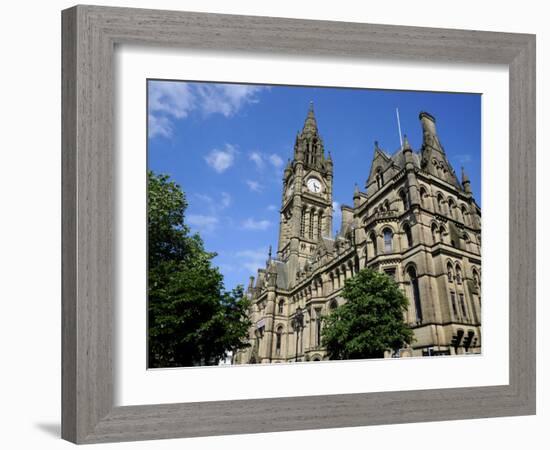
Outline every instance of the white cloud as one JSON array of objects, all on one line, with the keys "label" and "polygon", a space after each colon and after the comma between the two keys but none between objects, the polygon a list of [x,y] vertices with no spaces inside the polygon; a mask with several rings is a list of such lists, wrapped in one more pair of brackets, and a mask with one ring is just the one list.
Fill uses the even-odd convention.
[{"label": "white cloud", "polygon": [[268,211],[275,211],[277,210],[277,206],[272,204],[270,205],[268,205],[267,208]]},{"label": "white cloud", "polygon": [[276,154],[272,154],[269,156],[269,160],[272,165],[277,169],[281,168],[284,163],[283,159],[278,155]]},{"label": "white cloud", "polygon": [[230,206],[232,202],[232,198],[230,194],[226,192],[221,192],[219,198],[214,198],[208,194],[196,193],[191,194],[192,199],[198,202],[193,201],[193,204],[200,202],[202,206],[206,207],[210,212],[211,215],[215,215],[222,210],[226,209]]},{"label": "white cloud", "polygon": [[262,155],[258,152],[254,151],[256,152],[251,152],[249,156],[249,159],[255,163],[256,167],[260,170],[262,170],[265,164]]},{"label": "white cloud", "polygon": [[256,220],[252,218],[248,218],[241,224],[244,229],[256,231],[264,231],[269,228],[272,224],[270,221],[266,220]]},{"label": "white cloud", "polygon": [[[173,129],[173,121],[185,118],[192,112],[197,112],[205,116],[213,114],[221,114],[226,117],[234,116],[245,105],[259,102],[257,94],[267,88],[260,86],[202,83],[192,83],[172,81],[151,81],[149,85],[148,95],[149,119],[149,137],[159,136],[171,137]],[[162,128],[157,126],[160,120],[163,124]]]},{"label": "white cloud", "polygon": [[245,268],[253,274],[256,274],[258,268],[264,268],[267,258],[268,249],[261,248],[259,249],[249,250],[245,250],[237,252],[236,256],[239,261],[241,266]]},{"label": "white cloud", "polygon": [[262,191],[263,190],[263,186],[258,182],[253,180],[247,180],[245,181],[248,187],[252,192],[256,192],[258,193]]},{"label": "white cloud", "polygon": [[282,158],[278,155],[274,153],[268,155],[262,153],[258,151],[254,151],[249,154],[249,159],[255,164],[257,169],[261,171],[265,168],[266,164],[270,164],[272,166],[277,170],[278,170],[283,166],[284,162]]},{"label": "white cloud", "polygon": [[249,103],[258,103],[257,93],[261,91],[264,87],[258,86],[229,84],[196,84],[196,90],[201,103],[201,110],[205,115],[219,113],[227,117],[229,117],[237,113],[240,108]]},{"label": "white cloud", "polygon": [[205,160],[209,166],[213,168],[217,173],[222,173],[232,166],[234,163],[236,155],[236,151],[235,147],[230,144],[225,144],[224,150],[216,149],[212,149],[205,158]]},{"label": "white cloud", "polygon": [[158,117],[152,114],[149,114],[148,119],[148,136],[151,138],[157,136],[162,136],[168,138],[172,136],[173,131],[173,127],[171,122],[168,118],[161,116]]},{"label": "white cloud", "polygon": [[200,232],[211,232],[215,230],[219,223],[218,217],[211,215],[190,214],[186,218],[187,223],[193,228]]},{"label": "white cloud", "polygon": [[454,155],[454,159],[460,163],[461,164],[467,164],[471,162],[473,160],[471,155],[467,153],[462,153],[464,154],[458,154]]},{"label": "white cloud", "polygon": [[221,192],[221,195],[220,206],[224,209],[230,206],[232,202],[232,198],[230,194],[226,192]]},{"label": "white cloud", "polygon": [[189,112],[197,106],[196,99],[191,87],[188,83],[171,81],[153,81],[149,83],[148,100],[149,111],[152,113],[163,113],[168,116],[178,119],[184,118],[188,116]]}]

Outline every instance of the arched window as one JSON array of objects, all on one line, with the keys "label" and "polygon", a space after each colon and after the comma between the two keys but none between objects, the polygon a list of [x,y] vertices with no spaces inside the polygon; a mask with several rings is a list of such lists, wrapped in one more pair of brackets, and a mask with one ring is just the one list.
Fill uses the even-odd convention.
[{"label": "arched window", "polygon": [[454,275],[453,270],[451,263],[448,263],[447,268],[447,274],[448,282],[451,283],[452,283],[454,279]]},{"label": "arched window", "polygon": [[468,234],[466,233],[464,233],[462,237],[464,242],[464,248],[467,250],[469,250],[470,239]]},{"label": "arched window", "polygon": [[279,314],[283,314],[284,310],[284,300],[281,299],[278,304],[278,312]]},{"label": "arched window", "polygon": [[384,252],[387,253],[391,253],[393,250],[393,234],[391,230],[392,229],[387,228],[383,230],[384,244]]},{"label": "arched window", "polygon": [[400,196],[404,212],[408,210],[410,206],[409,202],[408,193],[406,190],[401,190],[399,194],[399,196]]},{"label": "arched window", "polygon": [[445,241],[445,237],[446,231],[444,227],[442,226],[441,226],[439,231],[439,235],[440,241],[444,243]]},{"label": "arched window", "polygon": [[444,199],[442,195],[440,194],[438,194],[437,201],[438,207],[438,211],[440,214],[444,214]]},{"label": "arched window", "polygon": [[315,209],[311,209],[310,211],[309,218],[309,238],[312,239],[313,239],[314,235],[314,229],[316,214]]},{"label": "arched window", "polygon": [[449,214],[451,218],[456,219],[455,202],[451,199],[448,200],[449,210]]},{"label": "arched window", "polygon": [[316,309],[316,342],[317,346],[320,346],[321,344],[322,321],[321,316],[321,309]]},{"label": "arched window", "polygon": [[276,354],[279,355],[281,354],[282,339],[283,329],[282,325],[278,327],[276,333]]},{"label": "arched window", "polygon": [[461,308],[462,316],[464,319],[469,320],[469,318],[465,302],[464,294],[460,293],[459,294],[459,303]]},{"label": "arched window", "polygon": [[456,269],[456,283],[458,284],[462,284],[462,276],[461,269],[457,264]]},{"label": "arched window", "polygon": [[337,300],[334,299],[330,302],[329,307],[329,308],[331,311],[336,309],[338,307],[338,303]]},{"label": "arched window", "polygon": [[404,232],[406,237],[407,245],[409,248],[413,246],[413,240],[411,228],[409,224],[407,223],[403,226],[403,230]]},{"label": "arched window", "polygon": [[424,209],[426,206],[427,192],[425,188],[421,186],[420,191],[420,199],[421,205]]},{"label": "arched window", "polygon": [[376,256],[377,254],[377,247],[376,236],[374,232],[373,231],[370,235],[370,239],[372,243],[373,252],[373,256]]},{"label": "arched window", "polygon": [[305,225],[306,219],[305,214],[305,210],[302,210],[301,222],[300,233],[303,238],[305,235]]},{"label": "arched window", "polygon": [[472,275],[475,287],[479,290],[480,290],[481,286],[480,278],[476,270],[474,269],[473,268]]},{"label": "arched window", "polygon": [[463,204],[461,207],[462,218],[464,223],[464,224],[469,225],[469,216],[467,212],[466,208]]},{"label": "arched window", "polygon": [[413,297],[415,308],[415,312],[416,322],[418,323],[422,322],[423,318],[420,295],[419,284],[417,276],[416,269],[411,265],[407,270],[407,274],[408,274],[411,285]]},{"label": "arched window", "polygon": [[432,238],[434,246],[438,241],[438,231],[437,226],[436,224],[432,224],[431,230],[432,234]]}]

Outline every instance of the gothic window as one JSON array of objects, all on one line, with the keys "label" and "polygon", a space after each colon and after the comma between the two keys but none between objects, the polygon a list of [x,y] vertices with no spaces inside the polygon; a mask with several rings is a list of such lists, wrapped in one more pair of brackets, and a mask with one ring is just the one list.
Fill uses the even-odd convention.
[{"label": "gothic window", "polygon": [[473,276],[474,284],[479,291],[480,288],[480,279],[478,274],[476,270],[474,269],[472,273],[473,273]]},{"label": "gothic window", "polygon": [[437,225],[435,224],[433,224],[431,228],[433,244],[436,244],[438,241],[438,232]]},{"label": "gothic window", "polygon": [[449,199],[448,203],[449,207],[449,214],[452,219],[456,219],[455,203],[454,202],[452,199]]},{"label": "gothic window", "polygon": [[440,194],[439,193],[437,199],[438,207],[438,211],[440,214],[444,214],[444,199],[442,195]]},{"label": "gothic window", "polygon": [[469,219],[466,208],[464,205],[461,208],[462,217],[464,224],[469,225]]},{"label": "gothic window", "polygon": [[460,305],[463,318],[468,318],[468,316],[465,303],[464,294],[460,293],[459,296],[459,303]]},{"label": "gothic window", "polygon": [[456,280],[457,284],[462,284],[462,275],[461,270],[459,266],[457,266],[456,269]]},{"label": "gothic window", "polygon": [[311,209],[309,216],[309,238],[312,239],[314,238],[315,225],[315,221],[317,217],[315,210],[316,209]]},{"label": "gothic window", "polygon": [[426,207],[426,203],[427,193],[426,189],[423,187],[421,187],[420,190],[420,197],[421,205],[424,209]]},{"label": "gothic window", "polygon": [[300,233],[303,238],[305,235],[305,225],[306,219],[305,214],[305,210],[302,210],[301,224]]},{"label": "gothic window", "polygon": [[283,314],[284,308],[284,300],[281,299],[278,304],[278,312],[279,314]]},{"label": "gothic window", "polygon": [[465,234],[462,236],[464,242],[464,246],[466,250],[469,250],[470,239],[467,233],[463,233]]},{"label": "gothic window", "polygon": [[420,295],[419,284],[415,267],[411,265],[408,269],[407,272],[410,280],[412,291],[415,308],[415,316],[417,322],[422,322],[423,318]]},{"label": "gothic window", "polygon": [[445,235],[446,231],[444,227],[442,226],[441,226],[439,231],[439,235],[441,242],[445,243]]},{"label": "gothic window", "polygon": [[411,228],[409,224],[407,223],[406,223],[403,228],[404,232],[406,237],[407,245],[409,248],[413,246],[413,240]]},{"label": "gothic window", "polygon": [[319,212],[318,217],[318,224],[317,237],[320,238],[321,238],[322,234],[322,226],[323,216],[322,212]]},{"label": "gothic window", "polygon": [[321,344],[321,334],[322,328],[321,311],[320,309],[316,309],[316,342],[319,347]]},{"label": "gothic window", "polygon": [[409,202],[408,193],[406,190],[402,190],[399,194],[400,197],[402,202],[403,210],[406,212],[408,210],[410,206]]},{"label": "gothic window", "polygon": [[449,263],[448,262],[447,269],[447,274],[448,282],[451,283],[453,282],[454,277],[452,265]]},{"label": "gothic window", "polygon": [[451,292],[451,302],[453,313],[453,317],[456,319],[458,316],[458,312],[456,302],[456,296],[455,292]]},{"label": "gothic window", "polygon": [[370,239],[372,243],[373,249],[373,255],[374,257],[377,253],[377,249],[376,236],[374,232],[370,234]]},{"label": "gothic window", "polygon": [[391,253],[393,250],[393,235],[392,231],[388,228],[387,228],[383,230],[384,244],[384,252],[387,253]]},{"label": "gothic window", "polygon": [[276,335],[276,354],[279,355],[280,355],[281,351],[282,339],[283,328],[284,327],[280,326],[277,328]]}]

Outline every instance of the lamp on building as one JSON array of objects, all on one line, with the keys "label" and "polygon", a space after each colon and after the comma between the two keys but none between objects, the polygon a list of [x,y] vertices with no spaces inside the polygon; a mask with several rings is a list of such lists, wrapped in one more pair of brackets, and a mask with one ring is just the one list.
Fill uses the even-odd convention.
[{"label": "lamp on building", "polygon": [[304,326],[303,321],[304,317],[302,309],[298,306],[296,309],[295,315],[292,323],[293,327],[296,331],[296,347],[295,362],[299,361],[298,360],[298,344],[300,331],[302,330]]}]

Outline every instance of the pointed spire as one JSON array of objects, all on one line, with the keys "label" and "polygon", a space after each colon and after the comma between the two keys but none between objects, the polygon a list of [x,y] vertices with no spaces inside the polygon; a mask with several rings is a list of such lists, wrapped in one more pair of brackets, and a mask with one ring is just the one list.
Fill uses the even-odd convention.
[{"label": "pointed spire", "polygon": [[318,129],[313,107],[313,101],[310,101],[308,113],[305,121],[302,133],[315,134],[317,133]]},{"label": "pointed spire", "polygon": [[403,150],[411,150],[411,147],[409,142],[408,139],[407,135],[405,134],[403,137]]},{"label": "pointed spire", "polygon": [[379,146],[379,144],[378,140],[375,140],[374,143],[375,152],[377,150],[381,150]]},{"label": "pointed spire", "polygon": [[268,257],[269,263],[272,259],[272,247],[270,244],[268,253]]},{"label": "pointed spire", "polygon": [[465,192],[470,193],[471,191],[471,187],[470,180],[463,166],[461,168],[462,175],[461,173],[462,183],[462,185],[464,189]]},{"label": "pointed spire", "polygon": [[461,169],[461,173],[462,181],[463,185],[466,182],[470,182],[469,178],[465,171],[464,167],[462,165]]}]

